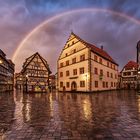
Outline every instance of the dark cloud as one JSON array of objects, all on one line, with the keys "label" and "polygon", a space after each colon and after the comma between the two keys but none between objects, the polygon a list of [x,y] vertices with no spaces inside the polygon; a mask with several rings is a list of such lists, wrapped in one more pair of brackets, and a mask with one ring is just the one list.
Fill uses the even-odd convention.
[{"label": "dark cloud", "polygon": [[105,50],[113,57],[120,66],[120,68],[131,59],[134,60],[136,59],[136,45],[137,41],[140,37],[140,25],[136,25],[135,23],[129,22],[130,21],[125,19],[121,17],[119,17],[121,21],[122,22],[118,22],[118,18],[112,18],[112,14],[108,14],[108,16],[104,16],[104,13],[80,12],[82,13],[75,13],[65,16],[62,17],[46,25],[40,29],[40,31],[35,34],[25,43],[23,48],[19,51],[22,52],[17,57],[17,64],[21,65],[21,62],[23,62],[25,58],[32,54],[35,50],[41,53],[41,55],[45,57],[50,65],[53,72],[56,72],[57,59],[70,33],[71,29],[82,38],[91,43],[97,45],[98,48],[99,47],[103,44]]},{"label": "dark cloud", "polygon": [[[39,34],[34,36],[31,40],[27,42],[28,46],[24,51],[20,52],[19,56],[23,56],[21,61],[27,56],[33,53],[33,51],[40,51],[48,60],[54,72],[55,68],[56,61],[50,57],[55,53],[57,58],[71,30],[78,34],[83,38],[92,43],[96,44],[100,47],[103,43],[105,49],[117,60],[121,67],[130,59],[135,60],[136,55],[135,51],[135,47],[137,42],[140,38],[140,26],[133,23],[121,17],[106,13],[102,14],[102,13],[95,14],[97,13],[83,14],[79,15],[70,15],[64,18],[58,19],[57,22],[52,22],[50,28],[46,25]],[[12,57],[13,54],[19,44],[30,31],[43,21],[48,18],[58,14],[62,12],[68,11],[79,8],[100,8],[109,9],[129,15],[137,19],[140,19],[140,12],[139,8],[140,2],[139,0],[102,0],[77,0],[73,1],[65,0],[20,0],[1,0],[0,3],[0,48],[5,51],[8,57]],[[36,50],[32,50],[32,46],[35,46]],[[19,67],[18,61],[16,65]]]}]

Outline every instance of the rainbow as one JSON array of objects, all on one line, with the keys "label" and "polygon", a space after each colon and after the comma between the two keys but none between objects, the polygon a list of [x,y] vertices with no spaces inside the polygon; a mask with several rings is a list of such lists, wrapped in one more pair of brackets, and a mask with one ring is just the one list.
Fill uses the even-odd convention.
[{"label": "rainbow", "polygon": [[40,24],[35,28],[28,34],[27,35],[20,43],[13,55],[12,60],[14,62],[18,53],[19,53],[21,48],[24,47],[24,43],[29,39],[30,39],[30,38],[33,34],[38,32],[41,28],[42,27],[45,25],[50,23],[64,16],[66,16],[74,13],[89,12],[93,12],[104,13],[108,13],[112,14],[116,16],[119,16],[132,22],[136,24],[140,25],[140,20],[138,20],[132,17],[122,13],[118,12],[108,9],[92,8],[87,8],[83,9],[79,9],[65,12],[61,13],[46,20],[42,23]]}]

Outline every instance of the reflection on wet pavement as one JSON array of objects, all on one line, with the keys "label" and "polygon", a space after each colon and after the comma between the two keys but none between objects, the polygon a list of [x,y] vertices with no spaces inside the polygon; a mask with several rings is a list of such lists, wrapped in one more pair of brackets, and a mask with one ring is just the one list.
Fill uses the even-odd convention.
[{"label": "reflection on wet pavement", "polygon": [[24,94],[18,91],[14,93],[0,93],[0,139],[9,140],[20,140],[54,140],[52,139],[60,140],[58,139],[66,140],[70,139],[71,140],[103,139],[110,140],[110,139],[121,140],[133,139],[135,140],[140,139],[140,95],[138,95],[133,91],[111,91],[106,92],[89,94],[63,93],[58,93],[30,94]]}]

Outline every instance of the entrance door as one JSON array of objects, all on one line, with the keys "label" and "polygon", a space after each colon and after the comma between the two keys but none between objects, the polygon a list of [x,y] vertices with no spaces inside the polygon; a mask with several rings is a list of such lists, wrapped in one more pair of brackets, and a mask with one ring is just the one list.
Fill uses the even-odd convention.
[{"label": "entrance door", "polygon": [[73,81],[71,85],[71,91],[76,91],[77,89],[77,85],[75,81]]}]

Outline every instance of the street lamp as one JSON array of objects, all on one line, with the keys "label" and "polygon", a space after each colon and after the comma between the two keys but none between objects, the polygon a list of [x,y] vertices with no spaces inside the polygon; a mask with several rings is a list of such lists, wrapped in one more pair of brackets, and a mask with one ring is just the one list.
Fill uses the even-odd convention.
[{"label": "street lamp", "polygon": [[27,86],[28,78],[28,74],[26,74],[26,94],[28,91],[28,84]]}]

